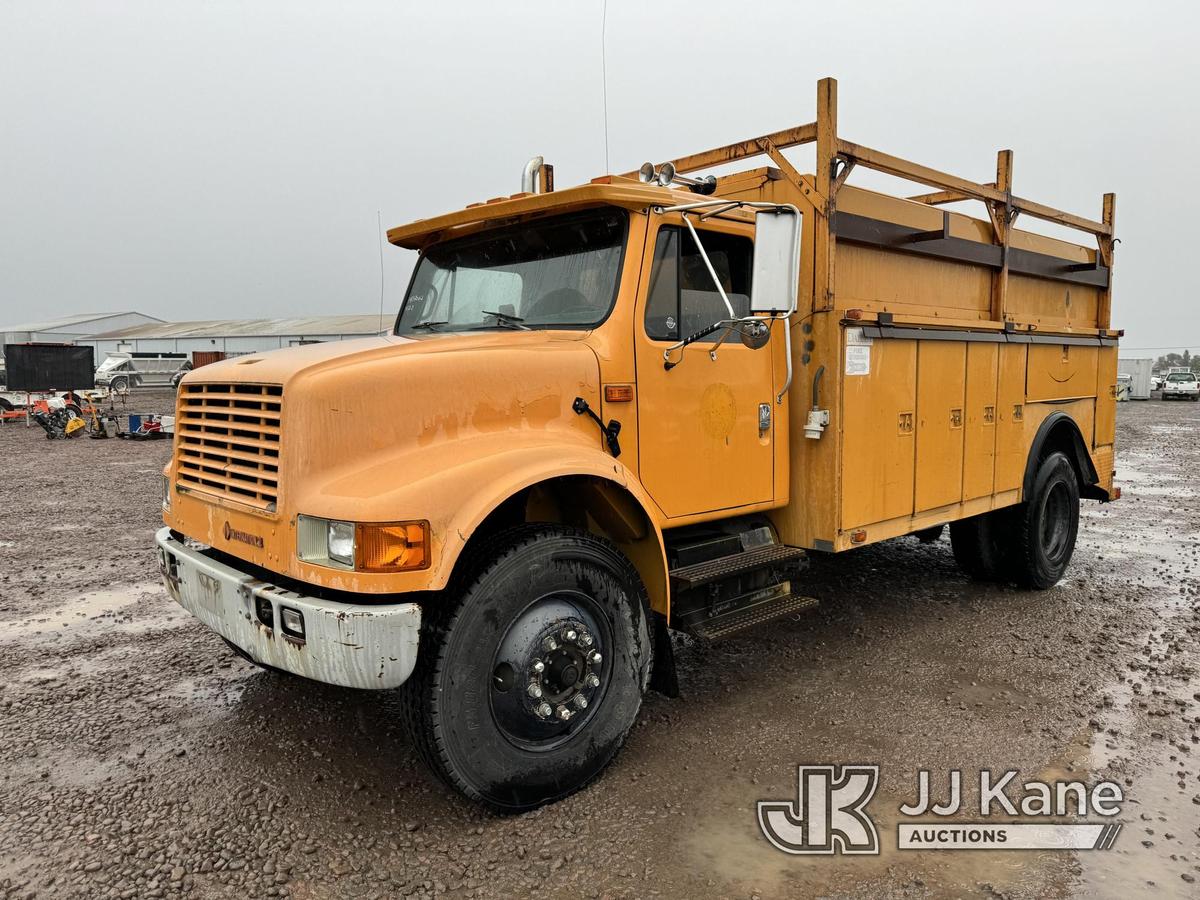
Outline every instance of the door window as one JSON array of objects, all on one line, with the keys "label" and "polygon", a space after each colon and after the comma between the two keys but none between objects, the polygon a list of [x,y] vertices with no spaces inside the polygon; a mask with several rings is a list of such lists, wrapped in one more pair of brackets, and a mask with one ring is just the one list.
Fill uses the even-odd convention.
[{"label": "door window", "polygon": [[[646,306],[645,325],[647,335],[656,340],[675,341],[728,318],[728,312],[693,238],[679,226],[668,226],[660,229],[657,237]],[[748,316],[753,246],[752,240],[747,237],[712,231],[699,231],[701,241],[737,317]],[[720,338],[720,332],[715,332],[702,341],[714,342]]]}]

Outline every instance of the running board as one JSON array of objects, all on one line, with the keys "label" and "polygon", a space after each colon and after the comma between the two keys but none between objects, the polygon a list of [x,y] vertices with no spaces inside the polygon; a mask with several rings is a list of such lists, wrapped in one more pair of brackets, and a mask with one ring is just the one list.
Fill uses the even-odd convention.
[{"label": "running board", "polygon": [[805,557],[804,549],[778,544],[767,544],[738,553],[670,570],[669,574],[673,591],[687,590],[747,573],[756,570],[782,566],[797,562]]},{"label": "running board", "polygon": [[814,598],[797,595],[790,590],[790,584],[785,583],[783,592],[763,592],[769,594],[766,598],[750,605],[740,605],[700,621],[693,622],[686,630],[696,637],[707,642],[713,642],[776,619],[796,614],[816,606],[819,601]]}]

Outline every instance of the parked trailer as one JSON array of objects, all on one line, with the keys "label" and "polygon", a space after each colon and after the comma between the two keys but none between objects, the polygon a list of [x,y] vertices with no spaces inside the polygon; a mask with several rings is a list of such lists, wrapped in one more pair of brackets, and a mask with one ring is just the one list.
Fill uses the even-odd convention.
[{"label": "parked trailer", "polygon": [[[670,627],[710,641],[811,606],[802,576],[805,553],[845,551],[907,534],[934,535],[948,522],[955,557],[971,576],[1046,589],[1065,573],[1077,534],[1080,498],[1112,500],[1118,332],[1110,324],[1115,198],[1106,194],[1099,221],[1071,215],[1013,194],[1011,151],[1000,151],[995,183],[975,183],[844,140],[837,132],[836,83],[819,83],[816,122],[558,192],[541,157],[527,164],[520,193],[389,230],[389,242],[422,254],[391,336],[283,350],[204,366],[181,383],[174,457],[164,471],[164,528],[156,536],[169,593],[252,662],[325,682],[361,688],[402,688],[403,715],[420,755],[452,787],[496,810],[524,810],[577,791],[610,762],[635,720],[647,683],[673,693]],[[848,184],[859,167],[930,185],[934,192],[902,199]],[[1056,222],[1091,236],[1093,248],[1015,229],[1019,217]],[[683,176],[760,154],[773,164],[719,177]],[[817,174],[799,174],[781,150],[815,142]],[[983,202],[988,217],[976,219],[938,207],[964,198]]]},{"label": "parked trailer", "polygon": [[1152,387],[1151,378],[1154,359],[1146,358],[1120,358],[1118,362],[1118,374],[1130,376],[1130,384],[1129,399],[1138,400],[1150,400]]}]

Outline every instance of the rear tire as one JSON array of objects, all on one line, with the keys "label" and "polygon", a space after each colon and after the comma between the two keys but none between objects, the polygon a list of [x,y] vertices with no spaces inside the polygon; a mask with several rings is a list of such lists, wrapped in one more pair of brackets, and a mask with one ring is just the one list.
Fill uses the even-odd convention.
[{"label": "rear tire", "polygon": [[579,529],[553,525],[528,525],[499,535],[465,562],[469,575],[427,606],[416,670],[402,689],[405,723],[414,745],[426,763],[448,786],[498,812],[517,813],[560,799],[586,786],[614,759],[636,719],[653,666],[645,590],[635,569],[611,543]]},{"label": "rear tire", "polygon": [[1011,510],[1004,509],[953,522],[950,526],[951,544],[955,559],[960,567],[970,578],[980,581],[1001,581],[1008,577],[1008,541],[1012,520]]},{"label": "rear tire", "polygon": [[127,391],[129,386],[129,381],[127,377],[121,376],[123,377],[114,378],[110,383],[110,390],[113,392],[122,393]]},{"label": "rear tire", "polygon": [[1080,495],[1078,477],[1068,457],[1059,450],[1047,456],[1039,465],[1029,498],[1014,509],[1016,519],[1013,553],[1013,576],[1018,585],[1030,589],[1044,590],[1051,587],[1061,579],[1071,559],[1078,532]]}]

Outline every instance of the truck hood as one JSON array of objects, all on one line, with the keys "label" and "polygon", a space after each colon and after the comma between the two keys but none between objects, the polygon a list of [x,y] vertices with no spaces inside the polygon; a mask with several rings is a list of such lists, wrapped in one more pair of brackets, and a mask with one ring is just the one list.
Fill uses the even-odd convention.
[{"label": "truck hood", "polygon": [[183,388],[229,382],[282,385],[280,436],[280,508],[306,512],[372,502],[397,481],[410,484],[449,468],[500,440],[504,444],[537,442],[552,446],[598,446],[596,426],[573,412],[572,403],[578,395],[599,407],[599,362],[581,334],[539,331],[507,331],[432,335],[413,339],[391,336],[309,345],[223,361],[202,367],[184,378]]},{"label": "truck hood", "polygon": [[387,335],[342,341],[322,342],[227,359],[204,366],[187,377],[188,385],[205,382],[272,384],[285,386],[295,378],[317,371],[347,366],[359,366],[369,361],[447,353],[464,354],[483,350],[513,348],[530,349],[551,344],[578,344],[585,334],[541,331],[522,332],[506,331],[430,334],[415,338]]}]

